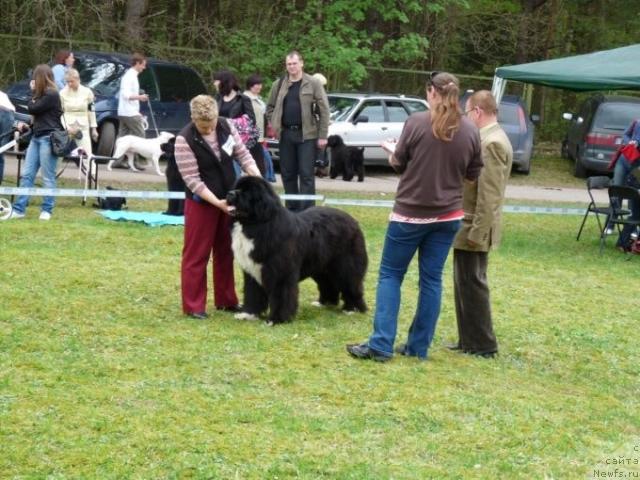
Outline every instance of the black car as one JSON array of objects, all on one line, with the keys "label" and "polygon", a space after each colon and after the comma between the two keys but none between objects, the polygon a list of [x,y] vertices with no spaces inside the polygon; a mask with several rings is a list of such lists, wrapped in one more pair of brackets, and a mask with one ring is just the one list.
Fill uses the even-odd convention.
[{"label": "black car", "polygon": [[[139,76],[140,89],[149,95],[150,102],[141,102],[141,113],[148,118],[147,137],[156,137],[155,129],[177,133],[190,121],[189,101],[196,95],[206,93],[206,87],[199,75],[192,69],[184,65],[151,58],[147,58],[147,67]],[[95,154],[108,156],[112,154],[119,124],[117,116],[119,85],[121,77],[130,66],[129,56],[124,54],[81,51],[74,52],[76,60],[74,66],[79,71],[82,85],[92,89],[96,97],[95,108],[100,135]],[[5,91],[19,112],[25,113],[27,103],[31,97],[28,78],[9,86]]]},{"label": "black car", "polygon": [[590,173],[607,173],[607,169],[613,153],[621,143],[624,132],[634,120],[640,118],[640,98],[625,96],[615,96],[598,94],[587,99],[581,106],[578,113],[566,113],[562,116],[571,122],[563,143],[561,152],[563,157],[571,159],[574,163],[574,173],[576,177],[584,178]]}]

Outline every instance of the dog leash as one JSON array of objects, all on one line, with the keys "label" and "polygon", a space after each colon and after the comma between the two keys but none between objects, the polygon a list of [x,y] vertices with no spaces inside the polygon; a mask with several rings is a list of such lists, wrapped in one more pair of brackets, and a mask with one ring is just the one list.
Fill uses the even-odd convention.
[{"label": "dog leash", "polygon": [[[149,97],[148,100],[148,107],[150,112],[151,118],[156,135],[156,137],[159,137],[159,131],[156,124],[155,115],[153,111],[151,99]],[[140,89],[141,94],[145,94],[145,91],[141,89],[141,91]]]}]

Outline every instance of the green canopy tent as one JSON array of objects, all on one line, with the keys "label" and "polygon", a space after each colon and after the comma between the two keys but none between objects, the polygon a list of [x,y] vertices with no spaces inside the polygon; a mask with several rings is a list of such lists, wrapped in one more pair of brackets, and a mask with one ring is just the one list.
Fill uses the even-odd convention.
[{"label": "green canopy tent", "polygon": [[640,43],[629,46],[586,54],[518,65],[500,67],[496,69],[492,91],[499,101],[502,97],[508,80],[576,91],[619,90],[640,90]]}]

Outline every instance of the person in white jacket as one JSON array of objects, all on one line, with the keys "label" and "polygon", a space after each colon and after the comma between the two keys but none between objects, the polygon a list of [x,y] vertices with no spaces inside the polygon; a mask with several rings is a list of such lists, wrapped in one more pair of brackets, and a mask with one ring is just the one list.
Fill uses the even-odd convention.
[{"label": "person in white jacket", "polygon": [[71,68],[66,71],[64,78],[67,85],[60,92],[61,103],[63,110],[63,123],[68,130],[80,130],[82,133],[82,137],[76,140],[77,146],[83,150],[86,155],[82,157],[83,165],[80,166],[80,173],[83,169],[86,173],[86,163],[92,155],[92,141],[97,142],[98,136],[96,116],[94,108],[94,103],[95,99],[92,90],[80,84],[80,75],[76,69]]}]

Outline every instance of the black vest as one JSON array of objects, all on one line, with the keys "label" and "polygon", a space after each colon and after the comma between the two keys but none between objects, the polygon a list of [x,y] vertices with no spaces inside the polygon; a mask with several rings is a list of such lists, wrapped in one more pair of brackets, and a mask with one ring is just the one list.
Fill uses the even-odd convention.
[{"label": "black vest", "polygon": [[[209,189],[220,199],[225,199],[228,191],[232,189],[235,183],[236,177],[233,165],[233,159],[222,148],[230,135],[230,130],[227,118],[219,117],[216,128],[216,134],[222,158],[218,158],[207,142],[202,137],[192,121],[178,134],[183,137],[193,152],[197,161],[200,177]],[[194,194],[187,188],[185,192],[187,198],[192,199]]]}]

